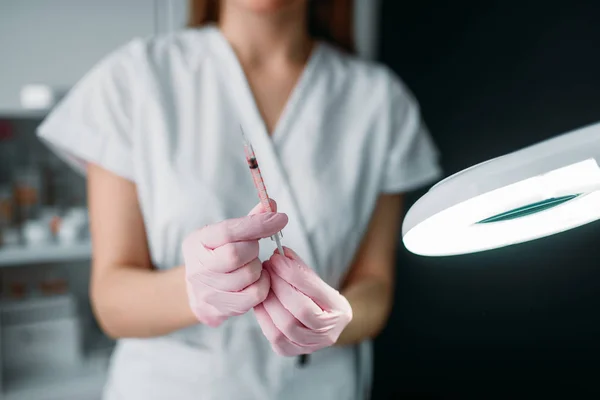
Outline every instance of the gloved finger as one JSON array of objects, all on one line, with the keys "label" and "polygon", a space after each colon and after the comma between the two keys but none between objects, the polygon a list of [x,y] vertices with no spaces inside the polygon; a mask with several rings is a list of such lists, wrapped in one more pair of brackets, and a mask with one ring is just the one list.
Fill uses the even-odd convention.
[{"label": "gloved finger", "polygon": [[254,308],[254,312],[262,332],[269,342],[270,342],[273,349],[276,353],[282,356],[295,356],[307,353],[307,350],[300,346],[289,341],[275,325],[271,319],[263,304],[261,303]]},{"label": "gloved finger", "polygon": [[225,317],[216,317],[212,319],[210,319],[205,322],[204,323],[212,328],[216,328],[220,326],[226,319]]},{"label": "gloved finger", "polygon": [[272,263],[268,261],[264,263],[264,267],[269,271],[271,279],[271,290],[287,310],[301,323],[308,328],[317,332],[323,332],[335,325],[335,316],[322,310],[315,302],[303,293],[299,291],[281,278],[273,271]]},{"label": "gloved finger", "polygon": [[[272,290],[271,290],[265,301],[262,303],[274,324],[284,336],[292,342],[302,346],[319,345],[324,341],[318,332],[310,330],[305,326],[289,312]],[[272,282],[275,278],[273,275],[271,278]]]},{"label": "gloved finger", "polygon": [[201,311],[194,313],[197,317],[202,323],[211,327],[216,328],[220,326],[227,318],[219,315],[218,311],[215,308],[208,304],[205,304],[205,309]]},{"label": "gloved finger", "polygon": [[207,269],[215,272],[226,273],[234,271],[242,266],[247,264],[258,257],[259,253],[259,244],[257,240],[228,243],[213,250],[207,249],[199,251],[199,259],[203,266]]},{"label": "gloved finger", "polygon": [[270,285],[270,278],[268,273],[263,268],[260,278],[254,283],[240,291],[236,292],[229,292],[217,290],[210,290],[206,291],[206,296],[204,301],[215,306],[219,310],[229,316],[241,315],[264,301],[269,293]]},{"label": "gloved finger", "polygon": [[188,237],[193,245],[196,240],[198,245],[202,245],[206,248],[213,250],[228,243],[256,240],[267,238],[282,230],[287,225],[288,221],[287,215],[280,213],[264,213],[260,214],[255,214],[244,217],[226,220],[204,227]]},{"label": "gloved finger", "polygon": [[277,204],[274,199],[269,199],[270,208],[272,209],[265,209],[265,208],[262,203],[257,204],[248,214],[249,215],[253,215],[262,213],[273,212],[277,212]]},{"label": "gloved finger", "polygon": [[292,251],[288,248],[283,248],[287,256],[282,256],[277,253],[273,255],[269,261],[273,272],[285,281],[313,300],[320,308],[326,311],[336,310],[338,307],[343,306],[345,302],[341,301],[339,292],[330,286],[325,282]]},{"label": "gloved finger", "polygon": [[226,292],[236,292],[241,291],[252,284],[258,281],[261,276],[262,270],[262,264],[258,258],[256,258],[249,263],[229,273],[225,273],[215,272],[211,270],[203,270],[198,273],[202,278],[203,283],[215,289]]},{"label": "gloved finger", "polygon": [[227,318],[222,316],[215,307],[209,304],[201,302],[199,302],[191,284],[188,281],[186,287],[190,301],[190,307],[192,311],[198,320],[207,325],[213,327],[217,327]]}]

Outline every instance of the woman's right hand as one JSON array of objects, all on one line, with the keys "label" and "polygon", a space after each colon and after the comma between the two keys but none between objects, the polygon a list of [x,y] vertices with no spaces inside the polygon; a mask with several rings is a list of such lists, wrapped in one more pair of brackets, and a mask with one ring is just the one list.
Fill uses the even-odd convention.
[{"label": "woman's right hand", "polygon": [[[258,259],[259,251],[259,239],[268,238],[281,230],[287,225],[288,219],[285,214],[265,211],[259,203],[246,217],[226,220],[203,228],[192,233],[184,240],[182,248],[185,263],[187,291],[191,310],[200,322],[216,328],[229,317],[244,314],[265,300],[270,290],[270,276],[262,270],[262,262]],[[276,204],[272,201],[272,209],[276,211]]]}]

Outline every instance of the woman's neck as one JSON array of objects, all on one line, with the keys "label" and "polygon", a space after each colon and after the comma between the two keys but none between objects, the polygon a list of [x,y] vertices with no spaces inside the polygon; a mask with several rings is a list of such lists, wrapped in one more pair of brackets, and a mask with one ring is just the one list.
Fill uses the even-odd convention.
[{"label": "woman's neck", "polygon": [[300,2],[277,13],[267,14],[255,14],[239,8],[227,1],[222,1],[219,26],[223,34],[230,43],[244,66],[251,68],[255,68],[274,63],[293,63],[304,64],[309,57],[313,44],[307,29],[306,2]]}]

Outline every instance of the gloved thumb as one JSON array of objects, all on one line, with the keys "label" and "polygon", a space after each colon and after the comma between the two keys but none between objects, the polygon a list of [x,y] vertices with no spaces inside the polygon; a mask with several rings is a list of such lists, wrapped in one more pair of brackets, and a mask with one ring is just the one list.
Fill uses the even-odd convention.
[{"label": "gloved thumb", "polygon": [[263,205],[262,203],[257,204],[248,214],[249,215],[254,215],[269,212],[277,212],[277,204],[273,199],[269,199],[271,210],[267,210]]}]

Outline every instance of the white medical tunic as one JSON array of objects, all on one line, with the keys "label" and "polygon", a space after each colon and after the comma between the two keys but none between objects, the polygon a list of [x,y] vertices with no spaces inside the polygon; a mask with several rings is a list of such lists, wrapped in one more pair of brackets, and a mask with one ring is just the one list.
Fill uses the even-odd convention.
[{"label": "white medical tunic", "polygon": [[[440,175],[435,146],[421,121],[418,105],[407,88],[385,67],[357,59],[325,43],[317,44],[271,136],[267,131],[237,57],[216,25],[161,37],[134,40],[106,57],[72,89],[39,128],[38,135],[78,170],[85,172],[85,163],[94,163],[136,184],[153,264],[162,270],[183,264],[181,243],[189,232],[224,219],[243,216],[259,201],[244,157],[240,124],[254,146],[270,197],[276,200],[280,211],[288,214],[290,222],[283,232],[283,243],[296,251],[329,284],[338,289],[360,243],[380,193],[402,193],[434,180]],[[105,400],[205,400],[258,400],[279,399],[360,400],[368,398],[371,380],[371,349],[369,341],[357,346],[326,348],[311,355],[308,365],[300,366],[296,357],[281,357],[274,353],[259,327],[252,311],[214,329],[200,324],[159,338],[119,340],[113,355],[104,396]],[[271,255],[275,247],[269,239],[261,242],[260,256],[264,260]]]}]

